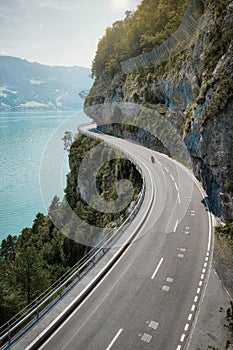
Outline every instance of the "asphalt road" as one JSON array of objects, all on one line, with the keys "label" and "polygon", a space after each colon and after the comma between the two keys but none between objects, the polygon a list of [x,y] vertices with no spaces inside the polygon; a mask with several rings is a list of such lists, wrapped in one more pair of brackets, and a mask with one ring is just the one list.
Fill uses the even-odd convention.
[{"label": "asphalt road", "polygon": [[[184,349],[195,323],[197,312],[200,307],[209,271],[212,250],[211,237],[211,217],[203,201],[203,195],[199,186],[190,173],[185,167],[165,156],[138,145],[108,136],[100,136],[127,150],[130,155],[138,161],[146,177],[147,189],[147,195],[146,200],[153,198],[152,206],[144,223],[137,236],[118,261],[88,297],[45,344],[41,349],[52,350],[107,350],[111,349],[120,350],[130,349],[177,350]],[[154,156],[154,163],[150,157]]]}]

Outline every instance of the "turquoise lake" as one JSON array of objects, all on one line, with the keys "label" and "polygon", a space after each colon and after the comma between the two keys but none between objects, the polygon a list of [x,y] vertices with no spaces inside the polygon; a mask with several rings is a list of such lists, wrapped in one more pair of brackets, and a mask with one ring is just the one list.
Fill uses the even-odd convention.
[{"label": "turquoise lake", "polygon": [[[48,157],[48,152],[52,158],[47,160],[48,165],[46,169],[48,175],[43,173],[43,182],[48,181],[46,189],[46,203],[56,195],[62,198],[66,180],[66,174],[69,170],[68,163],[68,153],[64,151],[62,137],[65,131],[70,131],[74,134],[77,133],[77,126],[83,123],[90,122],[90,119],[82,112],[64,111],[43,112],[12,112],[0,113],[0,154],[1,158],[0,167],[0,241],[9,234],[17,235],[26,227],[31,227],[35,216],[38,212],[47,213],[48,205],[44,204],[41,195],[40,180],[40,165],[43,157]],[[49,173],[56,164],[60,164],[58,160],[62,157],[63,164],[62,169],[59,169],[61,181],[59,188],[53,186],[54,181],[49,178]]]}]

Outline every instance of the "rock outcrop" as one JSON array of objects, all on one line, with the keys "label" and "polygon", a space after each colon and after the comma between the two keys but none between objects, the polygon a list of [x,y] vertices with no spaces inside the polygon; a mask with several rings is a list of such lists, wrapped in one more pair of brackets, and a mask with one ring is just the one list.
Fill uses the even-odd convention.
[{"label": "rock outcrop", "polygon": [[[98,114],[98,108],[94,109],[95,113],[91,112],[90,106],[95,106],[111,103],[129,102],[139,104],[149,108],[155,109],[173,125],[181,136],[188,150],[191,160],[194,173],[202,183],[207,193],[210,205],[214,214],[221,217],[225,221],[233,221],[233,164],[232,160],[233,142],[233,51],[232,47],[233,43],[233,1],[205,1],[205,5],[198,30],[193,37],[188,46],[184,47],[177,55],[170,55],[170,59],[154,67],[139,67],[126,75],[119,71],[112,78],[104,71],[97,77],[91,90],[85,101],[86,112],[101,125],[101,118]],[[115,126],[111,128],[108,124],[107,131],[119,135]],[[132,137],[140,142],[140,133],[136,132]],[[153,148],[153,141],[149,142],[147,137],[147,145]],[[114,114],[111,119],[114,121]]]}]

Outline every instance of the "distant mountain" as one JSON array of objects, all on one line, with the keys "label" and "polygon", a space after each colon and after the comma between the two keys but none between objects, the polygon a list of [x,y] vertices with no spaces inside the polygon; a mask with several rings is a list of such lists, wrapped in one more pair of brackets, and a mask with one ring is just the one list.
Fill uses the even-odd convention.
[{"label": "distant mountain", "polygon": [[90,76],[91,70],[87,68],[76,66],[69,67],[51,66],[44,65],[37,63],[32,63],[22,59],[6,56],[0,56],[0,111],[34,109],[57,109],[61,110],[82,108],[83,104],[82,91],[87,91],[93,82]]}]

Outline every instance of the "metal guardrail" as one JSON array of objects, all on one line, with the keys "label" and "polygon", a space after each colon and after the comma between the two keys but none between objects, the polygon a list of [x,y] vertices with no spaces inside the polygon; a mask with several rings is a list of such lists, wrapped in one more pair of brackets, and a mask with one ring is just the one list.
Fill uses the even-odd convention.
[{"label": "metal guardrail", "polygon": [[[131,156],[127,151],[119,146],[115,145],[110,142],[105,140],[104,142],[111,147],[116,149],[120,151],[125,154],[128,159],[137,167],[135,168],[139,171],[144,183],[144,176],[140,167],[140,166],[137,161],[133,158]],[[99,137],[93,134],[89,134],[89,133],[82,130],[81,127],[87,125],[86,123],[82,124],[78,127],[79,132],[83,135],[97,139],[99,139]],[[90,129],[90,131],[95,130],[97,133],[105,135],[104,133],[99,130],[95,129]],[[130,142],[133,142],[131,139]]]},{"label": "metal guardrail", "polygon": [[[125,151],[118,147],[110,143],[106,142],[109,145],[124,152],[135,165],[142,176],[143,184],[139,199],[137,204],[130,214],[126,217],[123,218],[122,223],[117,229],[115,228],[109,231],[107,236],[103,239],[95,246],[78,262],[43,293],[39,296],[31,303],[12,318],[5,324],[0,327],[0,345],[1,349],[9,349],[12,344],[21,337],[36,323],[60,300],[68,293],[71,288],[75,286],[86,273],[102,258],[120,237],[137,214],[141,206],[144,199],[146,188],[145,178],[139,165],[130,155],[127,155]],[[98,138],[98,136],[91,135],[80,130],[81,133],[94,138]]]}]

